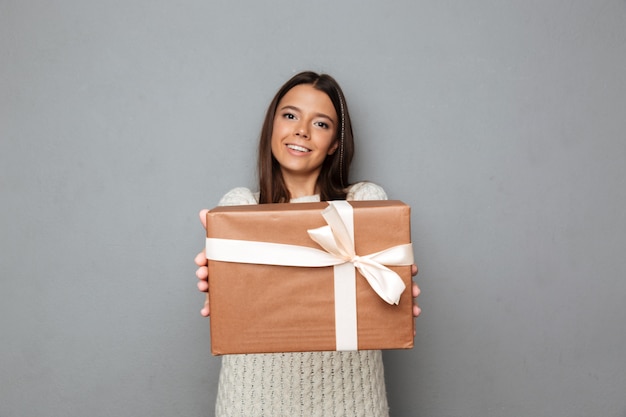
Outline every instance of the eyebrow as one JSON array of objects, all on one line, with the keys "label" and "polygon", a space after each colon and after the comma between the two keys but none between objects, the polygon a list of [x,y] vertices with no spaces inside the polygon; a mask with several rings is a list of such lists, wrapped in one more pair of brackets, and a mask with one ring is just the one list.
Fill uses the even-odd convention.
[{"label": "eyebrow", "polygon": [[[289,110],[293,110],[298,112],[302,112],[303,111],[299,108],[295,106],[291,105],[285,105],[278,110],[280,111]],[[325,118],[332,122],[333,123],[335,123],[335,120],[328,115],[324,113],[316,113],[315,116]]]}]

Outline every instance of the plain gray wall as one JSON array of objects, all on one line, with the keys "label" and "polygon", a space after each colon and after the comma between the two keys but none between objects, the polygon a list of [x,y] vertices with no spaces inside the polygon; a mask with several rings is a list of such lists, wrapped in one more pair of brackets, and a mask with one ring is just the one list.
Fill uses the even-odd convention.
[{"label": "plain gray wall", "polygon": [[385,352],[386,372],[392,416],[552,416],[626,416],[626,140],[626,2],[614,0],[530,1],[241,1],[0,1],[0,417],[89,416],[212,416],[220,359],[209,355],[209,322],[198,315],[203,296],[196,291],[193,258],[204,242],[196,211],[215,205],[222,193],[238,185],[254,186],[255,145],[263,114],[275,90],[296,71],[309,69],[333,74],[345,88],[359,143],[352,179],[368,179],[383,185],[391,196],[413,206],[413,231],[422,295],[415,350]]}]

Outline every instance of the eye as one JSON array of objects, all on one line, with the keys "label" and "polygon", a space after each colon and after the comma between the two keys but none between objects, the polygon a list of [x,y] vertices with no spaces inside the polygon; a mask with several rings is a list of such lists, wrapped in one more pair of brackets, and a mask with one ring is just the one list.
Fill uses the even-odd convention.
[{"label": "eye", "polygon": [[295,115],[292,113],[287,112],[283,114],[283,118],[289,119],[291,120],[295,119]]},{"label": "eye", "polygon": [[317,126],[322,128],[324,129],[328,129],[329,127],[329,125],[327,123],[323,122],[319,121],[321,122],[316,122],[316,124]]}]

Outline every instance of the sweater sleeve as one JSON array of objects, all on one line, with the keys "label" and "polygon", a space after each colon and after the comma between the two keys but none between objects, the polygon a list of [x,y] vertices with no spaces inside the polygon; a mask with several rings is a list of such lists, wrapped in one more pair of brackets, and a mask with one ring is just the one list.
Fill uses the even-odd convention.
[{"label": "sweater sleeve", "polygon": [[243,187],[238,187],[231,190],[224,195],[221,199],[218,204],[220,206],[247,205],[258,204],[257,198],[253,192],[247,188]]},{"label": "sweater sleeve", "polygon": [[383,188],[376,184],[369,182],[359,182],[352,185],[349,189],[347,195],[346,200],[387,200],[388,198]]}]

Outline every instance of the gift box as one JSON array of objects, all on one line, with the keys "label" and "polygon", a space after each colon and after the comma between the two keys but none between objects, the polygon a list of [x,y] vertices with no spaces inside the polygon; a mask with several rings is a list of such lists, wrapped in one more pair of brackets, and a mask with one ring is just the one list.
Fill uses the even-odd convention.
[{"label": "gift box", "polygon": [[206,251],[208,260],[211,339],[211,347],[213,355],[250,353],[345,350],[404,349],[413,347],[414,318],[412,314],[411,269],[413,262],[410,232],[410,207],[399,201],[334,201],[336,202],[273,204],[216,207],[207,214],[207,234]]}]

